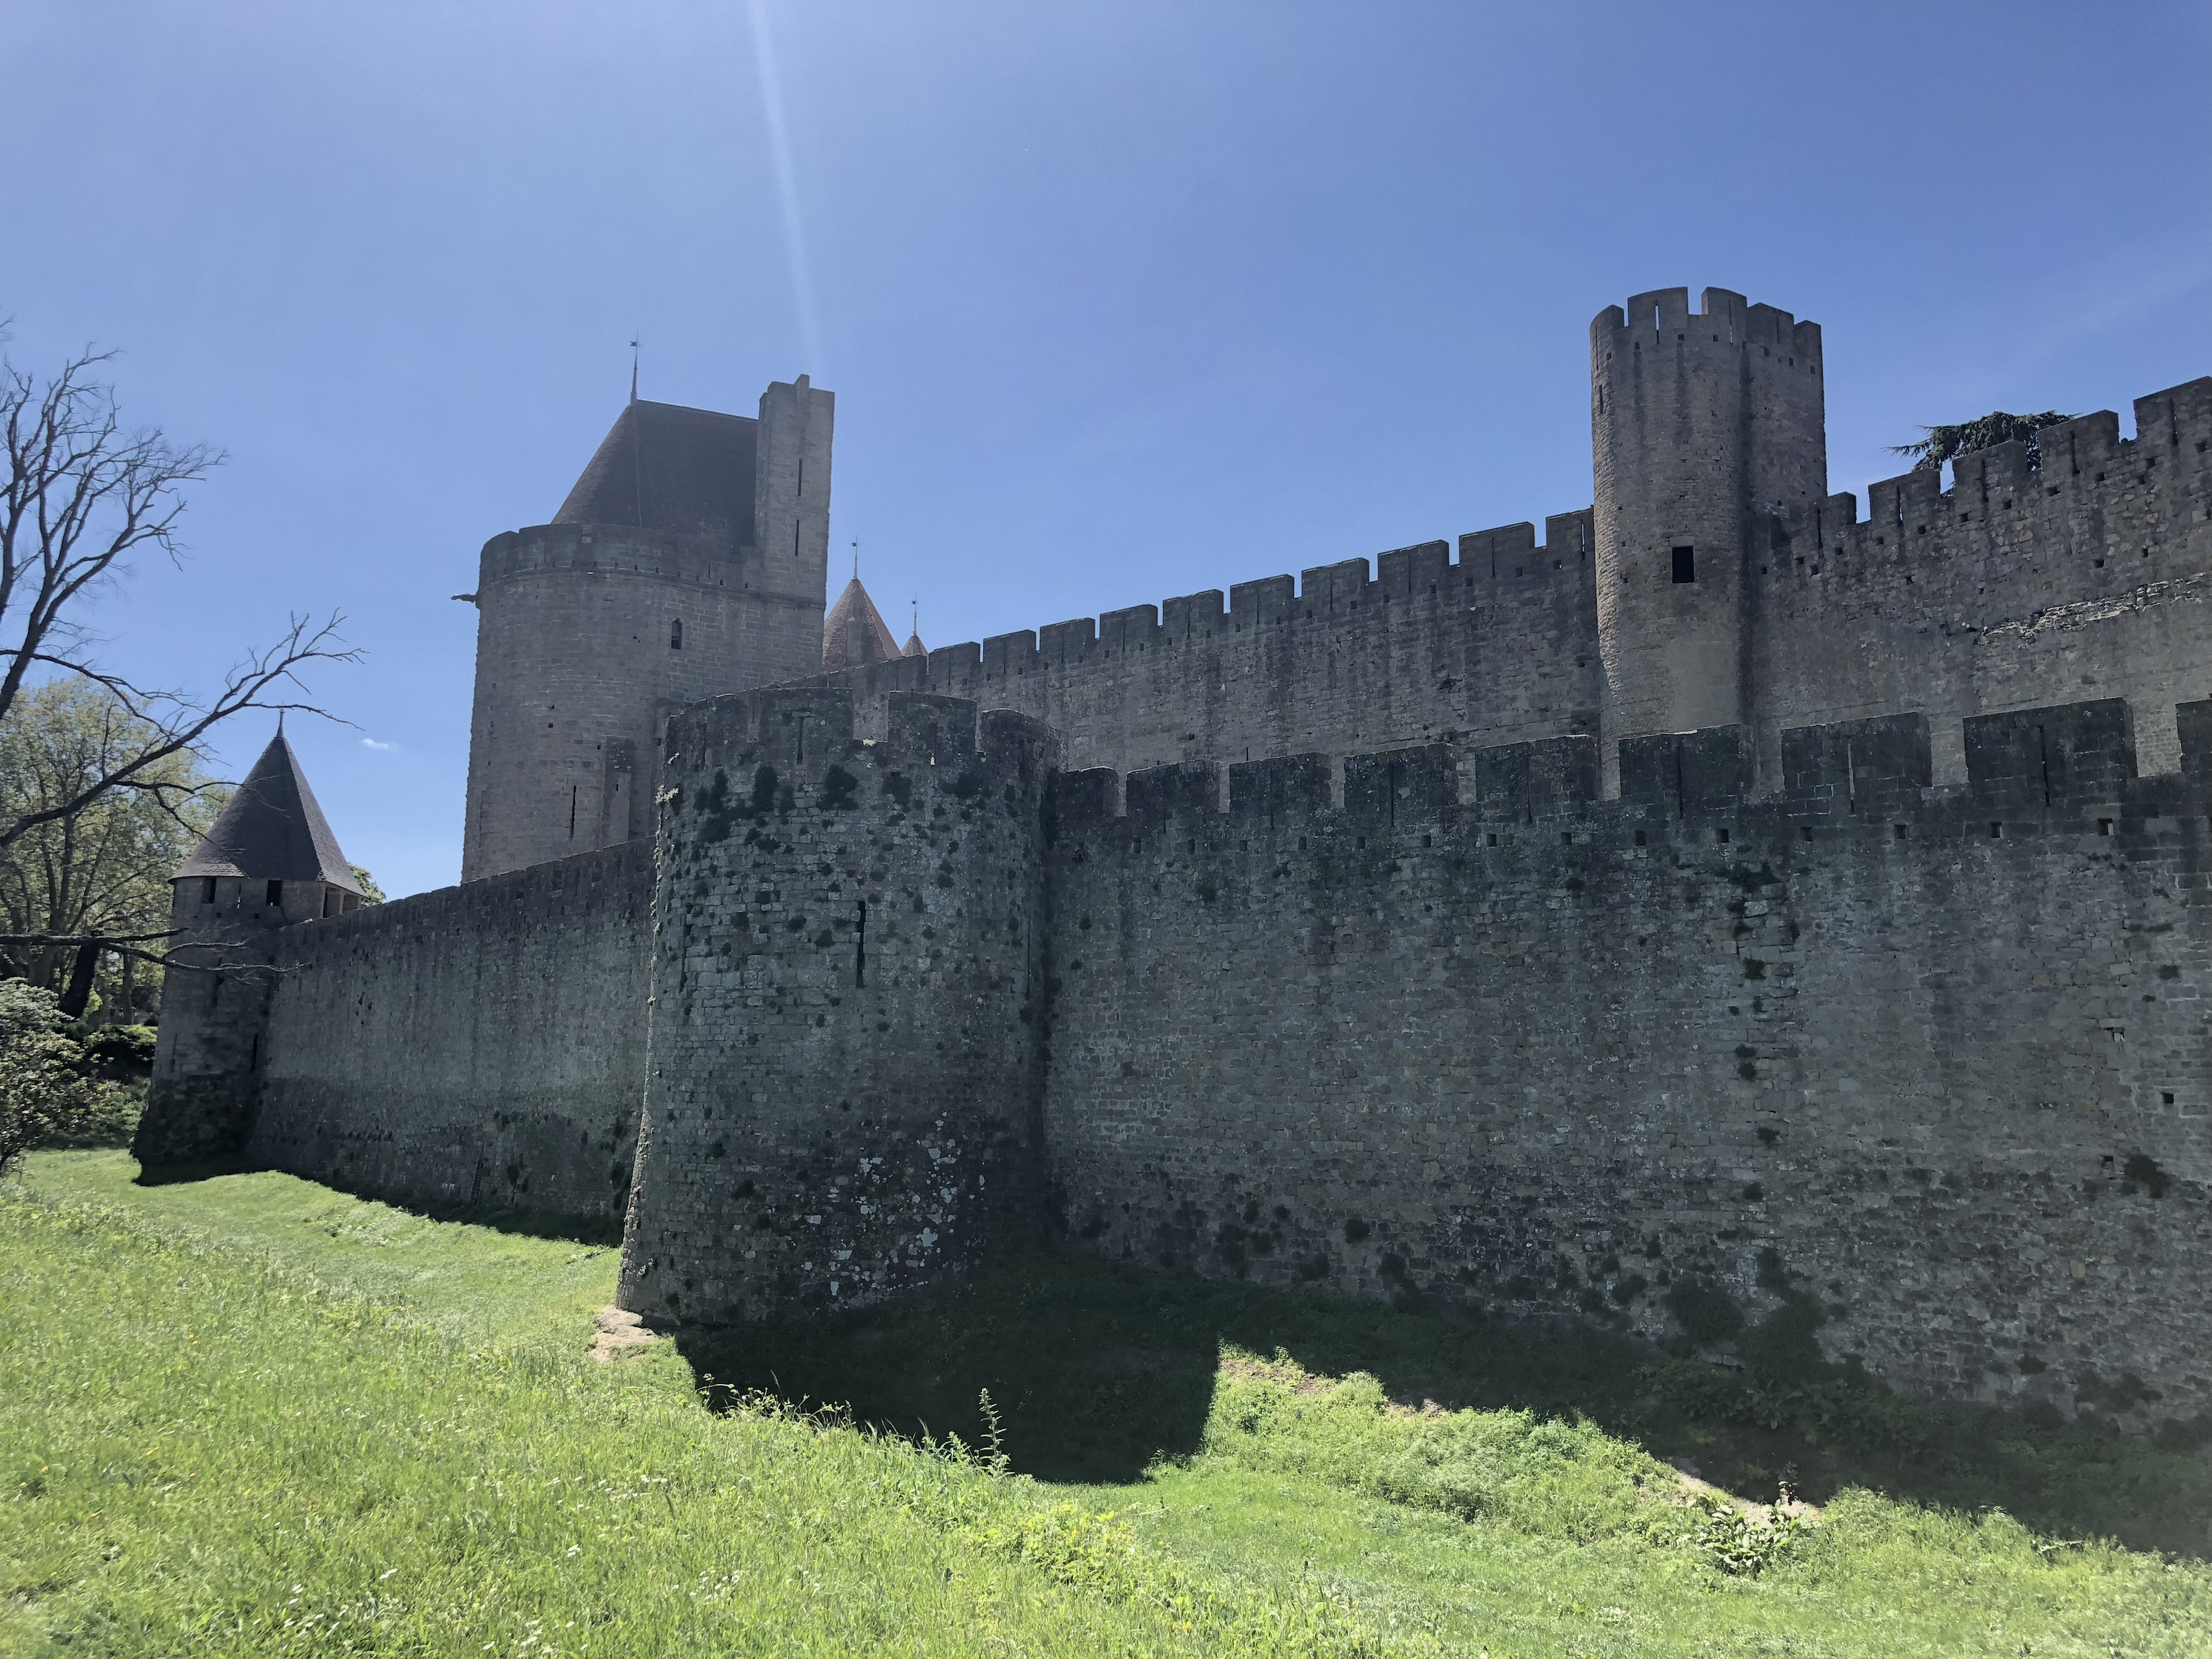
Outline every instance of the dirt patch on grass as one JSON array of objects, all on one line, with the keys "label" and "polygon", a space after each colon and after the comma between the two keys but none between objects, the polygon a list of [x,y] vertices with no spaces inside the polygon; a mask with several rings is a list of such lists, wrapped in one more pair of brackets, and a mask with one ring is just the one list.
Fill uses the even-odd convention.
[{"label": "dirt patch on grass", "polygon": [[592,1361],[600,1364],[609,1363],[627,1352],[653,1344],[660,1339],[641,1316],[611,1304],[599,1311],[594,1319],[595,1333],[590,1352]]}]

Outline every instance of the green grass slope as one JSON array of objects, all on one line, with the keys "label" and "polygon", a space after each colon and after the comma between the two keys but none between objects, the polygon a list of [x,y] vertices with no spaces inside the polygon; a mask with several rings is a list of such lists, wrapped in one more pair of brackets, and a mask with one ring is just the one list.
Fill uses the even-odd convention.
[{"label": "green grass slope", "polygon": [[[592,1312],[611,1297],[615,1256],[605,1246],[426,1219],[274,1174],[139,1188],[118,1153],[43,1153],[0,1200],[0,1651],[28,1654],[2212,1654],[2212,1465],[2087,1425],[2048,1431],[1992,1416],[1805,1396],[1782,1411],[1592,1334],[1534,1334],[1049,1257],[923,1300],[806,1326],[689,1334],[602,1366],[587,1360]],[[1761,1498],[1789,1463],[1823,1510],[1803,1522],[1686,1492],[1669,1455]],[[991,1390],[1010,1470],[942,1449],[949,1431],[981,1441],[981,1389]],[[785,1401],[851,1401],[852,1418],[799,1412]]]}]

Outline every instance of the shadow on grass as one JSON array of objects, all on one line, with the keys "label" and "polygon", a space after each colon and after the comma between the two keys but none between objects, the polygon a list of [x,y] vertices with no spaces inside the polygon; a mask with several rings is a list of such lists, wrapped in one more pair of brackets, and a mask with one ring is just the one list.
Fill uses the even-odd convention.
[{"label": "shadow on grass", "polygon": [[1865,1383],[1850,1385],[1851,1410],[1790,1409],[1786,1389],[1747,1395],[1731,1372],[1668,1361],[1640,1345],[1592,1328],[1544,1328],[1379,1305],[1321,1291],[1269,1289],[1112,1264],[1060,1249],[895,1305],[802,1322],[678,1331],[677,1344],[712,1398],[759,1388],[793,1402],[848,1406],[858,1420],[904,1436],[956,1433],[973,1445],[985,1431],[977,1395],[989,1390],[1013,1467],[1049,1482],[1131,1482],[1155,1459],[1187,1457],[1201,1446],[1224,1343],[1267,1357],[1280,1350],[1316,1376],[1372,1372],[1395,1401],[1459,1409],[1517,1408],[1550,1418],[1585,1418],[1746,1497],[1771,1498],[1784,1478],[1817,1503],[1844,1486],[1863,1486],[1901,1499],[1972,1511],[1999,1506],[2038,1532],[2064,1539],[2097,1537],[2201,1557],[2212,1553],[2212,1468],[2201,1455],[2124,1435],[2093,1418],[2048,1427],[1988,1407],[1914,1406]]},{"label": "shadow on grass", "polygon": [[[623,1239],[620,1219],[521,1208],[428,1203],[413,1195],[386,1191],[368,1185],[339,1184],[325,1176],[317,1177],[319,1184],[356,1199],[380,1203],[423,1219],[469,1224],[538,1238],[601,1247],[619,1246]],[[160,1187],[263,1171],[270,1167],[230,1157],[152,1166],[142,1164],[133,1183],[142,1187]]]}]

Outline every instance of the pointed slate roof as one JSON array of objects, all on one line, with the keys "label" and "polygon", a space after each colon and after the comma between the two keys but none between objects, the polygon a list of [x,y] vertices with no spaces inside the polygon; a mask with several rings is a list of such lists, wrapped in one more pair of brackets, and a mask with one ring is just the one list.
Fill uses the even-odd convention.
[{"label": "pointed slate roof", "polygon": [[824,624],[823,663],[823,672],[833,672],[853,664],[890,659],[904,654],[856,574],[848,583],[828,614]]},{"label": "pointed slate roof", "polygon": [[551,522],[593,523],[632,526],[711,538],[734,550],[752,542],[757,421],[749,417],[640,399],[625,406]]},{"label": "pointed slate roof", "polygon": [[921,640],[917,629],[910,634],[901,654],[910,657],[927,655],[927,648]]},{"label": "pointed slate roof", "polygon": [[259,880],[319,880],[357,894],[362,891],[281,728],[193,854],[177,872],[175,878],[229,876]]}]

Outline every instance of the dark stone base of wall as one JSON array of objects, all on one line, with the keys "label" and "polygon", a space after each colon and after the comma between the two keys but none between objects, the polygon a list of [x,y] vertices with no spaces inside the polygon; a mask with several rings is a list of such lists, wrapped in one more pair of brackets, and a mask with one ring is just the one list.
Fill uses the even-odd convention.
[{"label": "dark stone base of wall", "polygon": [[237,1160],[241,1156],[257,1114],[255,1079],[249,1078],[198,1077],[155,1083],[131,1148],[145,1171],[156,1173]]}]

